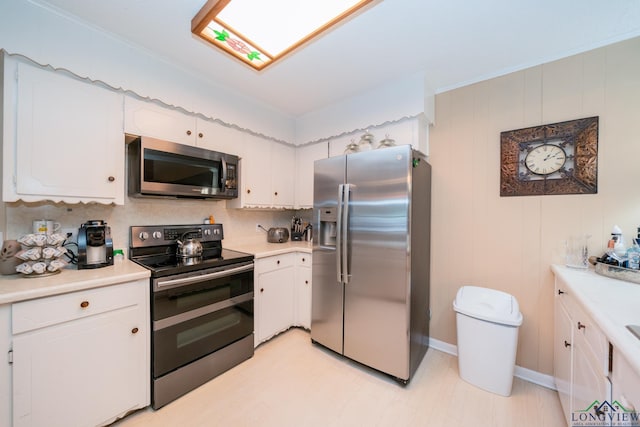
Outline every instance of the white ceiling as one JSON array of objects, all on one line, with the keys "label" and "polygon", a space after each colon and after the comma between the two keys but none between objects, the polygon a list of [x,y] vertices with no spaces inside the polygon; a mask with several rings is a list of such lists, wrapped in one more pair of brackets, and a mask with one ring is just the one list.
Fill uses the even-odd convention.
[{"label": "white ceiling", "polygon": [[334,30],[282,60],[258,72],[220,52],[190,34],[190,21],[207,0],[45,0],[50,5],[158,55],[199,75],[206,76],[216,85],[224,85],[293,116],[312,111],[407,75],[423,74],[429,86],[439,92],[640,35],[640,0],[420,0],[382,0]]}]

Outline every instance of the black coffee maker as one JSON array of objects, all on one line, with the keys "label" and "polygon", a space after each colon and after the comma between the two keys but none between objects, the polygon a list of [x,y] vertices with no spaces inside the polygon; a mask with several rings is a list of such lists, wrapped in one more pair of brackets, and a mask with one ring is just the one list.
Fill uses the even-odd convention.
[{"label": "black coffee maker", "polygon": [[78,248],[78,261],[77,263],[78,269],[87,269],[98,268],[113,265],[113,245],[110,232],[110,228],[104,220],[89,220],[79,227],[77,240]]}]

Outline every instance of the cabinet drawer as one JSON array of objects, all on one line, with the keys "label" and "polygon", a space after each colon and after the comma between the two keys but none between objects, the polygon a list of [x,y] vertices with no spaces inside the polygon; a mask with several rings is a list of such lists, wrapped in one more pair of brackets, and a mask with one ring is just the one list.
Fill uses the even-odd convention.
[{"label": "cabinet drawer", "polygon": [[255,259],[255,273],[259,274],[283,268],[287,267],[291,267],[295,265],[296,259],[296,255],[294,252],[285,254],[263,258]]},{"label": "cabinet drawer", "polygon": [[630,365],[626,358],[621,355],[620,352],[614,349],[613,357],[612,376],[612,401],[617,401],[624,406],[627,411],[640,411],[640,380],[640,373],[634,370]]},{"label": "cabinet drawer", "polygon": [[311,267],[312,263],[312,255],[309,253],[297,253],[297,261],[296,265],[300,267],[305,267],[303,266]]},{"label": "cabinet drawer", "polygon": [[12,333],[16,334],[98,314],[134,305],[145,300],[145,291],[149,284],[148,280],[140,280],[135,282],[92,289],[12,304]]}]

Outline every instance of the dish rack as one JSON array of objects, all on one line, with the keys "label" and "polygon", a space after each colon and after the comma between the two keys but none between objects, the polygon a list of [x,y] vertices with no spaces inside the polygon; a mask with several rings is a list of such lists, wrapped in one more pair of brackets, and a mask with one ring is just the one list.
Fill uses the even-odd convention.
[{"label": "dish rack", "polygon": [[640,284],[640,270],[631,269],[625,268],[603,263],[597,262],[595,266],[595,273],[608,277],[638,284]]}]

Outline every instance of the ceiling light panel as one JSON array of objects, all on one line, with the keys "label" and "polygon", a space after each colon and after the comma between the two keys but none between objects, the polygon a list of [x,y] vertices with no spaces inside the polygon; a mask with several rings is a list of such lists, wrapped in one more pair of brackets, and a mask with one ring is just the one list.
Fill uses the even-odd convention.
[{"label": "ceiling light panel", "polygon": [[269,1],[259,0],[209,0],[192,21],[192,32],[220,49],[259,70],[296,49],[306,42],[316,37],[374,0],[273,0]]}]

